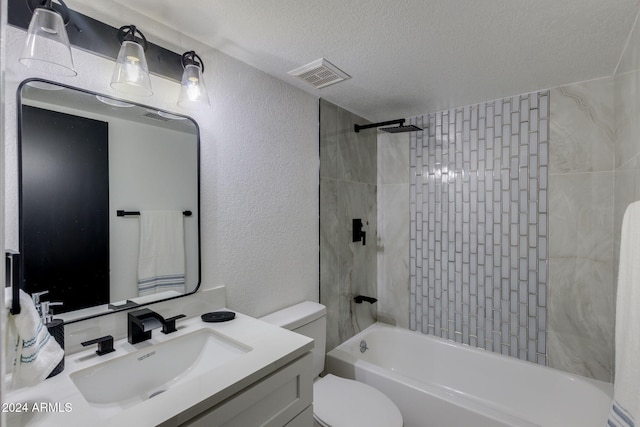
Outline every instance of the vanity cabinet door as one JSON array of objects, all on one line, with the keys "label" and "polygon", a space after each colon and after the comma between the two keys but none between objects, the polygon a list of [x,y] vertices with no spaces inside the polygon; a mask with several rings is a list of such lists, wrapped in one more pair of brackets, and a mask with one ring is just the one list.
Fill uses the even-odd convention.
[{"label": "vanity cabinet door", "polygon": [[286,423],[286,427],[308,427],[313,426],[313,405],[307,407],[304,411],[287,424]]},{"label": "vanity cabinet door", "polygon": [[304,411],[309,408],[312,402],[312,372],[313,368],[311,352],[242,391],[228,400],[208,410],[183,424],[183,426],[194,427],[245,427],[249,426],[282,427],[286,425]]}]

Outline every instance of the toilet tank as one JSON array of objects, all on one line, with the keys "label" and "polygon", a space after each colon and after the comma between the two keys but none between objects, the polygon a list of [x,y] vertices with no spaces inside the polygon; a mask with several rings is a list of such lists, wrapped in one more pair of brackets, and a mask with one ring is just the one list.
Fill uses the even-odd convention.
[{"label": "toilet tank", "polygon": [[316,378],[324,369],[326,346],[326,307],[318,303],[307,301],[283,309],[262,317],[261,320],[292,331],[314,339],[314,347],[312,351],[313,356],[314,374]]}]

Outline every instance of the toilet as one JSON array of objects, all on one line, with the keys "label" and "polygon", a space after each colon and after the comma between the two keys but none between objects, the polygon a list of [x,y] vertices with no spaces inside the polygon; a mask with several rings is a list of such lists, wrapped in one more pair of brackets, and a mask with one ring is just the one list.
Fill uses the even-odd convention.
[{"label": "toilet", "polygon": [[377,427],[402,427],[403,423],[401,413],[397,407],[386,395],[369,385],[353,380],[343,378],[328,374],[321,378],[319,376],[324,368],[326,345],[326,306],[313,302],[303,302],[265,316],[260,319],[314,339],[313,360],[314,373],[313,396],[314,427],[354,427],[358,426]]}]

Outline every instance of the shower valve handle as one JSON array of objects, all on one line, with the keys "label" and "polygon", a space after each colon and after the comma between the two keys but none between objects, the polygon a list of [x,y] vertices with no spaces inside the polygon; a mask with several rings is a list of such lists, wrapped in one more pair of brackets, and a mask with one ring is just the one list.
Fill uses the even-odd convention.
[{"label": "shower valve handle", "polygon": [[366,245],[366,232],[362,230],[363,224],[361,219],[353,219],[352,222],[352,242],[357,242],[362,241],[362,245]]}]

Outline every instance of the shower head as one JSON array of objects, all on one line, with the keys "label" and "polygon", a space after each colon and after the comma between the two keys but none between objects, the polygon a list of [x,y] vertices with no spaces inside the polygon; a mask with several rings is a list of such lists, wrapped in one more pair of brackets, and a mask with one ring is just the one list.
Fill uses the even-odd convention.
[{"label": "shower head", "polygon": [[400,125],[398,126],[397,126],[381,128],[379,130],[389,133],[400,133],[409,132],[422,131],[423,129],[418,127],[414,125]]},{"label": "shower head", "polygon": [[414,125],[404,125],[405,119],[398,119],[389,121],[369,124],[365,125],[354,124],[354,131],[358,133],[362,130],[372,128],[377,128],[383,126],[394,125],[398,125],[396,126],[386,127],[379,129],[389,133],[397,133],[408,132],[421,131],[424,130]]}]

